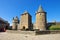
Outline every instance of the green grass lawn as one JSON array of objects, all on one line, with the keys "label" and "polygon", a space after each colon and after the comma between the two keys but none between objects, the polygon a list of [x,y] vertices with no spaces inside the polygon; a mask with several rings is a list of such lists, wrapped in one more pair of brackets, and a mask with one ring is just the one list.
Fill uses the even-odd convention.
[{"label": "green grass lawn", "polygon": [[60,25],[58,24],[54,25],[53,25],[49,27],[49,30],[60,30]]}]

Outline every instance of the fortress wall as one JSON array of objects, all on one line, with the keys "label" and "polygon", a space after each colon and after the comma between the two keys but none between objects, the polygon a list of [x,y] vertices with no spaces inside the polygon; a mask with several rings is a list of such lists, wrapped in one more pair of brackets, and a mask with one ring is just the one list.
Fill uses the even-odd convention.
[{"label": "fortress wall", "polygon": [[60,30],[48,30],[44,31],[36,31],[36,35],[45,34],[60,34]]},{"label": "fortress wall", "polygon": [[39,35],[46,34],[60,34],[60,30],[52,30],[40,31],[26,31],[14,30],[7,30],[6,32],[10,33],[14,33],[23,34],[35,35]]}]

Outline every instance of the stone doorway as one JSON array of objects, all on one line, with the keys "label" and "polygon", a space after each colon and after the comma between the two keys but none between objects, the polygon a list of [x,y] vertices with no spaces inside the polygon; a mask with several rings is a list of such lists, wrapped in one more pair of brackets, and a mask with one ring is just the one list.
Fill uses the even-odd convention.
[{"label": "stone doorway", "polygon": [[25,26],[23,26],[23,30],[25,30]]}]

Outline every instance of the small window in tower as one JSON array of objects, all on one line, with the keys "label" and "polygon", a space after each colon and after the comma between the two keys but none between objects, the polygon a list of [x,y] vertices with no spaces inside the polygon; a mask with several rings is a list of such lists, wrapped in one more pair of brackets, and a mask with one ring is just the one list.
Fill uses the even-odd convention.
[{"label": "small window in tower", "polygon": [[41,16],[41,13],[40,14]]}]

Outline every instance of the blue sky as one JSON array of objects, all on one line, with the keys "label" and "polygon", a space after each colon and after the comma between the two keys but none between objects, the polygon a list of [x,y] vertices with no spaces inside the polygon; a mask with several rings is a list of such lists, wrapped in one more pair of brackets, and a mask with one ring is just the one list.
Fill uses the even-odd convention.
[{"label": "blue sky", "polygon": [[57,20],[55,21],[60,22],[60,0],[0,0],[0,17],[1,17],[6,20],[10,23],[12,23],[12,18],[16,16],[18,16],[20,20],[20,15],[25,11],[27,10],[32,16],[32,22],[35,22],[35,16],[36,18],[35,13],[38,9],[40,4],[41,6],[42,4],[43,9],[47,12],[47,21],[50,22],[54,20]]}]

